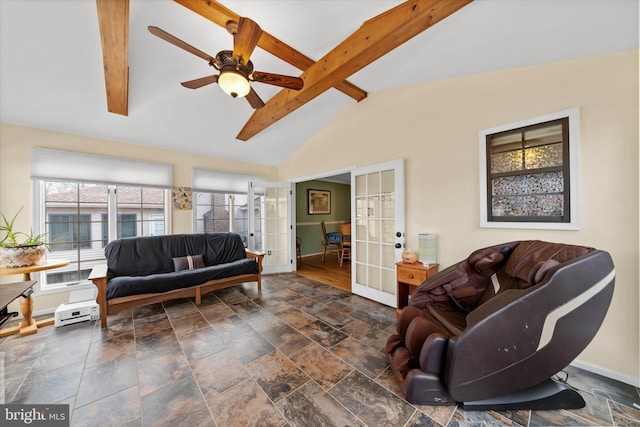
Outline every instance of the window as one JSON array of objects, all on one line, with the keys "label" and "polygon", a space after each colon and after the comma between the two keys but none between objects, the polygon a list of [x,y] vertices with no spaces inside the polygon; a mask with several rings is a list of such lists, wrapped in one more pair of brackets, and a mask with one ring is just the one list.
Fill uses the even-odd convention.
[{"label": "window", "polygon": [[155,236],[167,234],[165,232],[165,222],[164,218],[165,218],[164,214],[149,214],[149,235]]},{"label": "window", "polygon": [[164,219],[165,190],[158,188],[135,186],[117,186],[115,190],[116,194],[116,206],[118,218],[117,231],[117,238],[139,236],[158,235],[165,234],[164,230],[165,226]]},{"label": "window", "polygon": [[[43,201],[39,218],[44,218],[43,225],[51,251],[47,256],[51,259],[66,259],[71,261],[68,266],[58,269],[42,272],[39,281],[41,289],[50,289],[79,283],[87,279],[93,267],[104,262],[104,248],[109,241],[118,238],[158,234],[164,234],[167,209],[167,191],[160,188],[109,185],[105,184],[46,180],[37,180],[36,191]],[[114,215],[114,220],[110,221],[109,214]],[[110,229],[110,224],[115,224],[114,230]]]},{"label": "window", "polygon": [[64,251],[81,248],[91,248],[91,215],[85,214],[81,215],[73,214],[57,214],[49,213],[48,220],[49,229],[47,241],[51,252]]},{"label": "window", "polygon": [[[136,237],[136,214],[117,214],[117,238],[130,237]],[[102,214],[102,225],[103,247],[106,247],[109,241],[108,236],[108,219],[107,214]]]},{"label": "window", "polygon": [[248,243],[248,200],[246,194],[233,194],[218,192],[194,192],[195,208],[195,232],[199,233],[206,232],[234,232],[240,235],[246,247]]},{"label": "window", "polygon": [[[192,173],[193,197],[194,203],[193,214],[194,232],[234,232],[240,235],[246,248],[253,244],[253,248],[260,248],[262,243],[261,230],[263,229],[262,225],[258,220],[254,226],[253,242],[249,242],[249,202],[248,195],[250,182],[265,182],[267,178],[263,176],[242,174],[205,169],[193,168]],[[260,210],[261,203],[254,201],[256,212]],[[256,199],[264,198],[264,195],[257,195]]]},{"label": "window", "polygon": [[577,110],[570,111],[480,132],[481,160],[481,225],[487,227],[540,228],[577,229],[577,224],[576,179],[578,141]]}]

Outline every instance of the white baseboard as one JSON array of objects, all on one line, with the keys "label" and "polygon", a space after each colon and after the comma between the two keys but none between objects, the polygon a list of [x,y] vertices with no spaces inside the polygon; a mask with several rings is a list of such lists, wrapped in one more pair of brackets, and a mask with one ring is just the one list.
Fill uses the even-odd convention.
[{"label": "white baseboard", "polygon": [[[35,317],[43,315],[51,315],[53,316],[55,312],[55,308],[45,308],[47,309],[34,310],[36,311],[32,312],[32,317]],[[22,313],[18,310],[18,315],[12,318],[12,319],[16,319],[20,320],[23,319]]]},{"label": "white baseboard", "polygon": [[624,374],[596,365],[595,365],[575,359],[570,365],[599,375],[625,383],[631,385],[635,387],[640,387],[640,378],[633,377],[628,375]]},{"label": "white baseboard", "polygon": [[44,315],[54,315],[55,313],[56,308],[45,308],[47,309],[36,310],[32,313],[32,317],[34,317]]},{"label": "white baseboard", "polygon": [[[309,257],[320,256],[324,253],[322,252],[319,252],[315,253],[311,253],[303,255],[302,258]],[[337,252],[337,249],[331,249],[326,251],[327,254]]]}]

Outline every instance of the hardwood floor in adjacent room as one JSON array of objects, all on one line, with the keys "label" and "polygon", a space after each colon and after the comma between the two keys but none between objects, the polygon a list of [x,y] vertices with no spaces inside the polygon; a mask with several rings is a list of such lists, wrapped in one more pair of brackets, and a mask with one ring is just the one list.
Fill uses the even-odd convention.
[{"label": "hardwood floor in adjacent room", "polygon": [[298,268],[295,273],[301,276],[322,282],[346,291],[351,291],[351,262],[346,260],[341,268],[338,261],[337,251],[327,253],[324,262],[322,260],[322,255],[314,255],[302,257],[302,261],[298,263]]}]

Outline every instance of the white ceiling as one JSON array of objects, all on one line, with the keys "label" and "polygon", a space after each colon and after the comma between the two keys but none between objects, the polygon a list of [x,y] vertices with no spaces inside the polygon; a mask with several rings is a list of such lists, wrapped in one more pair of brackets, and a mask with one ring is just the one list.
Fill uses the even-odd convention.
[{"label": "white ceiling", "polygon": [[[253,111],[245,100],[229,98],[214,84],[195,90],[184,88],[178,83],[215,73],[206,62],[150,34],[146,26],[157,26],[211,55],[232,47],[232,37],[222,28],[170,0],[130,0],[129,64],[130,68],[128,117],[107,112],[102,56],[95,0],[0,0],[0,121],[15,124],[149,146],[277,166],[343,109],[355,101],[333,88],[246,142],[234,139]],[[369,92],[434,80],[638,48],[638,0],[477,0],[352,76],[349,81]],[[394,0],[226,0],[221,3],[243,16],[251,17],[266,31],[313,59],[319,59],[360,26],[362,22],[400,3]],[[298,76],[301,72],[257,47],[251,58],[257,70]],[[254,88],[265,102],[279,89],[254,82]]]}]

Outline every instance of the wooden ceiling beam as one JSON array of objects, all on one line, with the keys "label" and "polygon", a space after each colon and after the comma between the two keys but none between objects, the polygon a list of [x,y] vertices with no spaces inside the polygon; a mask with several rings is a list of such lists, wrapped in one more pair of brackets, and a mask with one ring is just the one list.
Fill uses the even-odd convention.
[{"label": "wooden ceiling beam", "polygon": [[96,0],[102,48],[108,111],[117,114],[128,115],[128,87],[129,79],[128,56],[129,10],[129,0]]},{"label": "wooden ceiling beam", "polygon": [[[303,71],[306,70],[316,62],[267,32],[263,31],[257,45],[264,50]],[[183,6],[222,27],[226,29],[226,24],[229,20],[238,21],[240,16],[217,1],[209,0],[173,0]],[[367,92],[347,81],[336,81],[335,88],[359,102],[367,97]]]},{"label": "wooden ceiling beam", "polygon": [[[264,107],[255,111],[238,135],[238,139],[245,141],[326,91],[338,82],[342,81],[384,55],[452,14],[474,0],[409,0],[367,21],[356,31],[299,76],[305,80],[304,87],[298,91],[286,89],[280,91],[266,103]],[[407,61],[412,60],[408,56]]]}]

